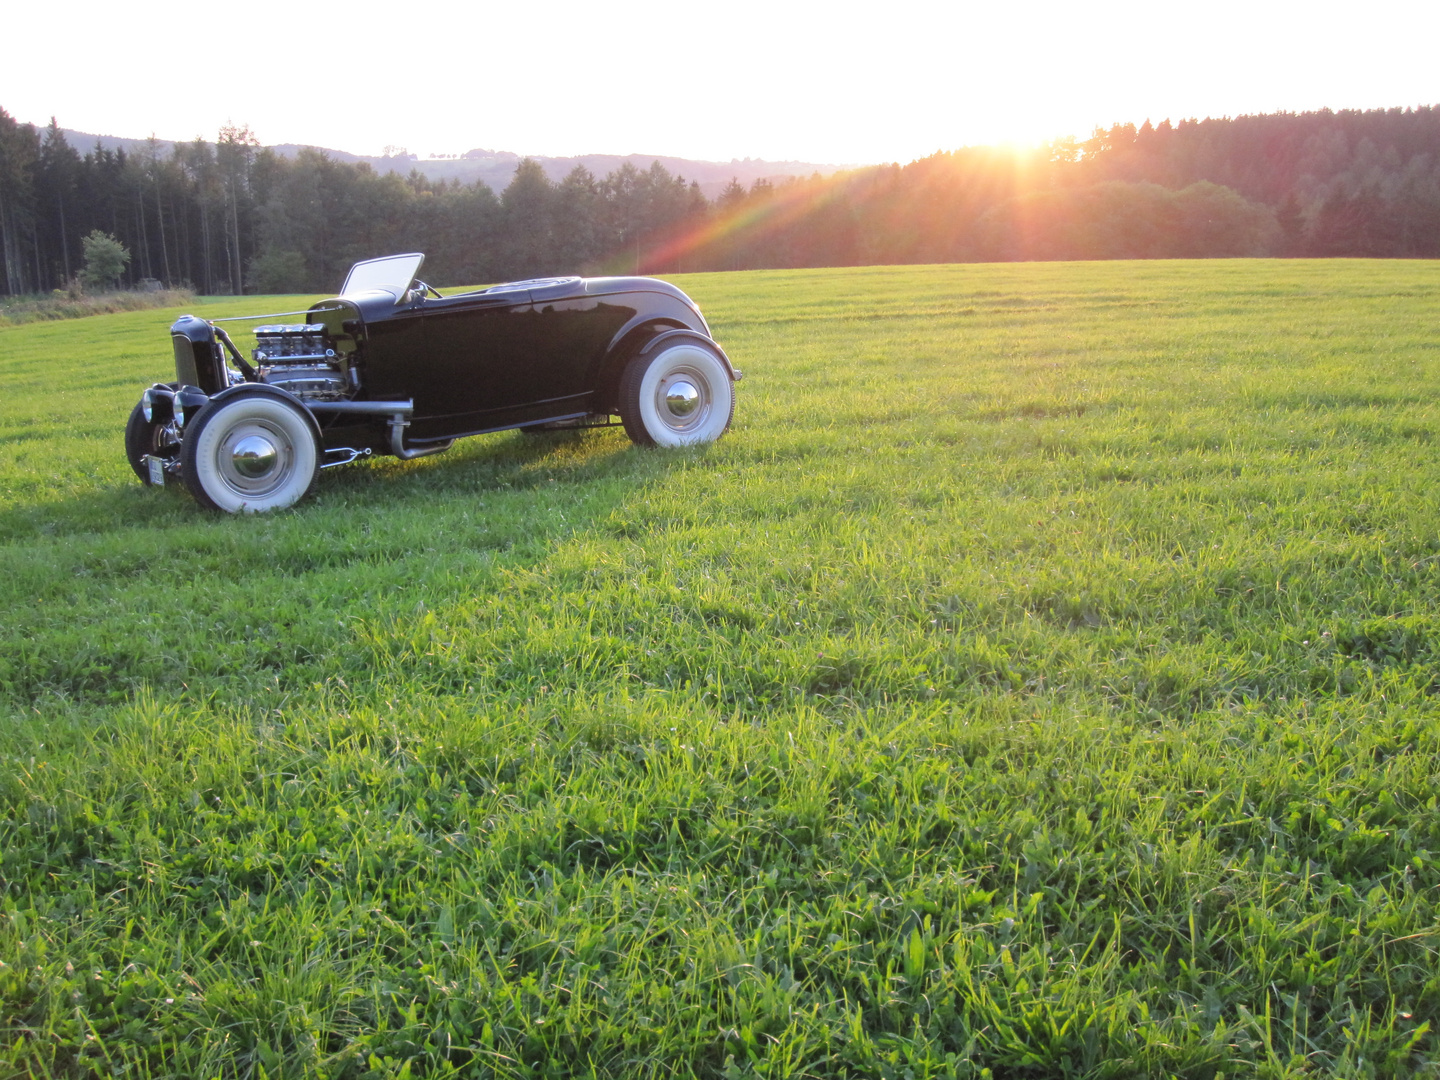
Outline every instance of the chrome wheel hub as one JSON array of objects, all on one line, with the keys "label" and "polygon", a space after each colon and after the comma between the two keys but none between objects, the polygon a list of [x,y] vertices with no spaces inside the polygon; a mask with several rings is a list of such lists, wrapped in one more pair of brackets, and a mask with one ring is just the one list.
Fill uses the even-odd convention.
[{"label": "chrome wheel hub", "polygon": [[659,380],[655,392],[655,410],[660,422],[676,433],[687,434],[704,424],[710,412],[711,396],[708,382],[704,374],[688,364],[681,364],[672,369]]},{"label": "chrome wheel hub", "polygon": [[284,431],[267,419],[247,418],[223,435],[215,449],[215,461],[220,478],[233,493],[247,499],[264,497],[285,484],[295,465],[295,449]]},{"label": "chrome wheel hub", "polygon": [[682,378],[670,383],[666,391],[665,404],[671,415],[682,420],[689,417],[700,404],[700,393],[692,383]]},{"label": "chrome wheel hub", "polygon": [[239,476],[252,480],[260,479],[273,471],[279,454],[276,447],[265,435],[249,434],[233,443],[231,452],[234,469]]}]

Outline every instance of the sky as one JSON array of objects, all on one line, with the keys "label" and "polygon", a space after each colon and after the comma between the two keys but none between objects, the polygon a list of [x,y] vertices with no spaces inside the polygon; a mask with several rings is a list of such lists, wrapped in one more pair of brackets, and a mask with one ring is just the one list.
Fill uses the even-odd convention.
[{"label": "sky", "polygon": [[636,0],[608,4],[562,0],[320,4],[305,0],[210,4],[164,0],[127,5],[81,0],[75,5],[13,5],[0,40],[0,106],[19,121],[115,136],[213,140],[222,125],[248,125],[262,144],[302,143],[367,155],[400,146],[423,157],[482,148],[545,156],[640,153],[716,161],[746,158],[842,165],[908,161],[961,146],[1087,136],[1096,126],[1325,108],[1354,109],[1440,104],[1440,1],[1375,0],[1364,6],[1312,0],[1223,0],[1185,5],[1124,0],[919,3],[903,0],[827,4],[714,0],[706,4]]}]

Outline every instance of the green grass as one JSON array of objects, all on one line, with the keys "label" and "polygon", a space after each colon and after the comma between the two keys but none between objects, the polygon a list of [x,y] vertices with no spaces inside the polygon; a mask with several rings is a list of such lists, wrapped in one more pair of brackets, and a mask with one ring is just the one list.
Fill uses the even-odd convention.
[{"label": "green grass", "polygon": [[160,308],[193,303],[193,295],[186,289],[169,289],[148,292],[124,290],[88,295],[69,295],[63,290],[57,290],[52,294],[0,298],[0,327],[44,321],[64,320],[118,312]]},{"label": "green grass", "polygon": [[[710,275],[681,278],[746,376],[731,434],[706,450],[642,453],[617,431],[473,439],[438,457],[325,471],[312,498],[283,514],[233,519],[136,483],[122,457],[122,424],[141,387],[168,374],[167,311],[0,329],[0,1073],[40,1076],[984,1076],[1435,1076],[1440,1069],[1440,807],[1439,263],[1215,261],[882,268]],[[197,304],[212,315],[253,310],[252,298]]]}]

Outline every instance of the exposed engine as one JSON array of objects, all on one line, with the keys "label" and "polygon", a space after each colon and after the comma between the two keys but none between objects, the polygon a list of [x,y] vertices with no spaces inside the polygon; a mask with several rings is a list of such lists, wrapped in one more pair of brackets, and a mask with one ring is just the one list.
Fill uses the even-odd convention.
[{"label": "exposed engine", "polygon": [[261,381],[284,389],[303,400],[332,401],[348,398],[352,391],[341,360],[328,337],[324,326],[316,324],[274,324],[255,327],[257,343],[253,358]]}]

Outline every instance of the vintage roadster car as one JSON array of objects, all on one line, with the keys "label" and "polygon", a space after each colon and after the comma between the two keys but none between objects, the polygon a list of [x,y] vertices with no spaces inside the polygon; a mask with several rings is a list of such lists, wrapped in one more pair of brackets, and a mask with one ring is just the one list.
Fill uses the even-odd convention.
[{"label": "vintage roadster car", "polygon": [[[672,447],[714,441],[729,428],[739,375],[713,337],[697,306],[675,286],[652,278],[552,278],[522,281],[446,297],[417,279],[424,255],[413,252],[355,263],[337,297],[296,312],[213,320],[184,315],[171,328],[177,379],[147,388],[128,420],[125,436],[127,458],[140,480],[158,485],[177,477],[203,505],[230,512],[271,510],[291,506],[311,489],[319,470],[379,453],[411,458],[446,450],[458,438],[516,428],[527,431],[608,424],[617,413],[629,437],[638,444]],[[254,322],[255,347],[247,361],[221,323]]]}]

